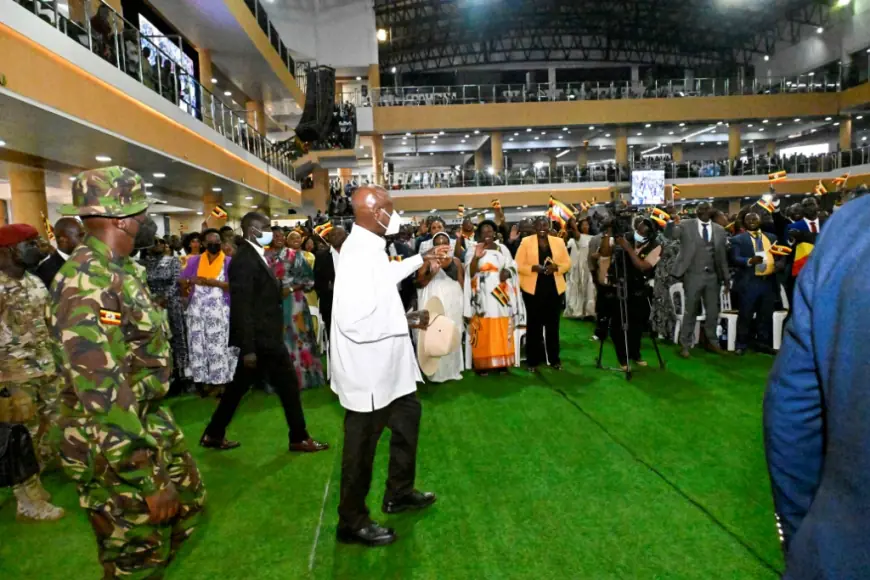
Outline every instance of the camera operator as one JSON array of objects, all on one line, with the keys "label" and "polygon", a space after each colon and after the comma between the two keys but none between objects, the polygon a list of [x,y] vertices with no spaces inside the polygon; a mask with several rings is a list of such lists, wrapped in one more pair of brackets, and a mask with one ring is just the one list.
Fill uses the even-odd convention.
[{"label": "camera operator", "polygon": [[633,230],[619,227],[618,223],[622,218],[616,218],[613,225],[614,237],[603,236],[600,253],[603,258],[611,258],[607,278],[608,285],[615,285],[621,275],[625,273],[627,317],[627,341],[623,329],[618,307],[618,297],[615,292],[610,292],[610,331],[619,362],[623,370],[627,370],[628,359],[639,366],[647,366],[640,353],[641,336],[648,327],[650,316],[650,288],[648,282],[653,276],[655,267],[660,258],[661,248],[656,239],[657,230],[653,221],[646,217],[637,221]]}]

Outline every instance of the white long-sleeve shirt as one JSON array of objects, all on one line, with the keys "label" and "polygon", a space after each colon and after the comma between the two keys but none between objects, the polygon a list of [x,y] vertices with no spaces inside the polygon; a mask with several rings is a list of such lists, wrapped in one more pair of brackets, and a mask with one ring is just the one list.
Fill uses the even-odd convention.
[{"label": "white long-sleeve shirt", "polygon": [[423,260],[420,254],[400,262],[390,261],[386,253],[385,240],[356,224],[342,247],[334,287],[330,350],[331,388],[338,395],[343,408],[359,412],[371,412],[385,407],[398,398],[414,392],[418,381],[422,379],[411,340],[405,311],[396,285],[423,265]]}]

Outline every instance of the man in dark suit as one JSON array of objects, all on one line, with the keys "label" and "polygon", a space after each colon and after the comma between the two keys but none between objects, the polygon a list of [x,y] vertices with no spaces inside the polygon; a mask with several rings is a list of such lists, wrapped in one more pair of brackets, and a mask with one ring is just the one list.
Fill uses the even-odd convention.
[{"label": "man in dark suit", "polygon": [[792,306],[794,314],[787,325],[782,347],[771,372],[764,402],[764,440],[776,511],[781,529],[786,563],[785,580],[823,580],[867,578],[870,567],[870,548],[867,541],[867,527],[870,516],[870,439],[870,393],[867,384],[870,343],[867,339],[867,329],[870,324],[870,298],[863,273],[870,258],[870,238],[866,234],[866,225],[870,219],[870,197],[847,202],[845,210],[834,214],[799,277]]},{"label": "man in dark suit", "polygon": [[333,291],[337,264],[341,247],[347,237],[347,231],[342,226],[335,226],[327,236],[328,249],[320,252],[316,255],[314,269],[315,288],[319,301],[319,307],[324,326],[327,337],[330,337],[332,313]]},{"label": "man in dark suit", "polygon": [[[818,200],[814,197],[808,197],[801,202],[801,207],[803,211],[803,216],[786,227],[786,242],[795,249],[800,243],[814,244],[826,220],[820,216],[820,206]],[[794,259],[793,253],[787,265],[786,294],[790,304],[792,300],[797,277],[793,272],[791,267]]]},{"label": "man in dark suit", "polygon": [[72,253],[81,243],[84,232],[81,222],[75,218],[65,217],[58,220],[54,226],[54,231],[57,249],[36,268],[35,274],[42,280],[46,287],[50,288],[54,277]]},{"label": "man in dark suit", "polygon": [[778,241],[775,235],[761,231],[762,220],[758,214],[751,212],[745,215],[743,222],[747,231],[731,238],[731,263],[736,268],[734,284],[734,290],[739,297],[739,308],[736,343],[736,354],[743,354],[749,345],[754,315],[757,331],[758,349],[766,352],[771,349],[772,322],[778,287],[774,258],[769,249]]},{"label": "man in dark suit", "polygon": [[723,352],[718,345],[716,331],[720,308],[719,302],[721,287],[729,283],[729,273],[726,242],[726,233],[723,227],[711,220],[713,209],[709,203],[703,202],[696,208],[696,218],[669,222],[665,230],[665,237],[680,241],[680,252],[673,266],[672,274],[682,281],[685,294],[684,315],[680,338],[682,348],[680,354],[681,358],[689,358],[694,336],[695,320],[700,313],[702,299],[706,312],[704,331],[707,341],[705,348],[709,351],[719,354]]},{"label": "man in dark suit", "polygon": [[241,227],[244,238],[233,258],[229,268],[230,306],[230,346],[239,348],[240,354],[233,380],[224,394],[199,443],[204,447],[222,450],[238,447],[240,442],[226,440],[225,432],[242,398],[262,372],[279,395],[289,429],[290,451],[301,452],[315,452],[327,449],[329,445],[312,440],[307,432],[296,375],[284,340],[283,291],[281,284],[267,264],[264,249],[271,241],[272,232],[269,219],[261,214],[252,211],[243,217]]}]

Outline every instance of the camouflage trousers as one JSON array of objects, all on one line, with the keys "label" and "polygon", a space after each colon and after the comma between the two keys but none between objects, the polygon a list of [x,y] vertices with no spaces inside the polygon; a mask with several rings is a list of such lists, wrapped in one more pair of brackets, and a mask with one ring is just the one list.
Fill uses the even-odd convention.
[{"label": "camouflage trousers", "polygon": [[73,436],[69,430],[82,428],[64,424],[64,435],[61,444],[61,460],[68,473],[79,482],[80,503],[86,510],[97,540],[99,558],[104,570],[104,578],[122,578],[134,580],[160,578],[182,544],[194,531],[199,515],[204,505],[206,493],[199,471],[181,432],[168,409],[158,408],[143,416],[143,424],[160,446],[159,459],[178,493],[180,508],[175,518],[163,524],[150,524],[148,506],[141,490],[121,480],[99,455],[94,455],[94,467],[89,472],[89,479],[82,477],[81,466],[69,463],[65,458],[89,455],[89,450],[72,450],[69,445],[79,445],[86,437]]},{"label": "camouflage trousers", "polygon": [[59,395],[62,385],[60,377],[55,374],[26,379],[26,381],[7,383],[0,383],[0,388],[5,387],[22,390],[30,396],[36,407],[36,412],[32,418],[24,424],[30,433],[38,460],[42,469],[56,464],[57,454],[57,447],[56,442],[50,435],[59,418]]}]

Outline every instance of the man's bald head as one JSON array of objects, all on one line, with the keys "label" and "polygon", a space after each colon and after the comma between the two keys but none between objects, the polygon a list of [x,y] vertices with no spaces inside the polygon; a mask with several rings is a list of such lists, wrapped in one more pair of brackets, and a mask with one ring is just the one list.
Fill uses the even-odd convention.
[{"label": "man's bald head", "polygon": [[360,226],[377,235],[383,237],[386,231],[386,226],[389,222],[393,209],[393,201],[388,192],[381,186],[367,185],[358,188],[354,191],[351,202],[355,218],[355,224]]},{"label": "man's bald head", "polygon": [[54,226],[54,231],[58,249],[65,254],[69,255],[77,247],[81,244],[84,233],[84,229],[81,222],[77,219],[70,217],[65,217],[58,220]]}]

